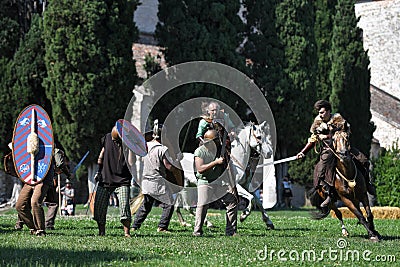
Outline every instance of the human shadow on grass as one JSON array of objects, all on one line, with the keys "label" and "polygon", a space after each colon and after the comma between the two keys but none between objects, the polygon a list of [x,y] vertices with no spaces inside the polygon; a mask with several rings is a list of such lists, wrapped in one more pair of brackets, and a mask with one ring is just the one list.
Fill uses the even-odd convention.
[{"label": "human shadow on grass", "polygon": [[28,250],[20,249],[13,247],[5,247],[3,246],[0,253],[0,265],[6,264],[8,266],[33,266],[31,265],[40,266],[96,266],[113,265],[119,263],[134,262],[138,264],[154,259],[158,259],[162,258],[153,254],[148,254],[131,251],[129,253],[112,251],[105,249],[99,249],[84,251],[80,251],[72,250],[72,245],[70,250],[44,249],[38,249],[34,248]]}]

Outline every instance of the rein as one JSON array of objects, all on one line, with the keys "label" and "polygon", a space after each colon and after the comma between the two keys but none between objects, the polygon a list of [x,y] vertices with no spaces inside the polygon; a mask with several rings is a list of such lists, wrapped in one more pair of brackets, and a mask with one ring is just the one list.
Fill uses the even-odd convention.
[{"label": "rein", "polygon": [[[358,171],[356,166],[353,160],[351,160],[355,169],[355,174],[353,178],[354,179],[349,179],[345,177],[345,175],[341,173],[337,167],[335,167],[337,174],[343,179],[347,182],[350,188],[354,188],[356,184],[355,180],[358,174]],[[338,160],[339,159],[342,163],[343,161],[333,148],[324,140],[320,139],[326,146],[335,156]]]},{"label": "rein", "polygon": [[348,179],[339,171],[337,167],[336,168],[337,174],[343,179],[347,182],[350,188],[354,188],[356,184],[355,180],[358,174],[357,166],[356,168],[354,161],[353,163],[353,159],[352,162],[355,168],[355,174],[353,179]]}]

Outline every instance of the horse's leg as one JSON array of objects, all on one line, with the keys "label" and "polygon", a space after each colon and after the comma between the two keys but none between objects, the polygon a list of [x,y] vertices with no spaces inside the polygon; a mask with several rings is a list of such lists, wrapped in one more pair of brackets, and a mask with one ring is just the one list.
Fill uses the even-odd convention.
[{"label": "horse's leg", "polygon": [[377,239],[377,237],[373,231],[371,231],[366,220],[361,211],[358,205],[349,199],[343,196],[342,195],[341,199],[343,202],[358,219],[360,223],[364,226],[368,233],[369,238],[372,240]]},{"label": "horse's leg", "polygon": [[269,230],[274,230],[275,228],[273,223],[269,217],[266,211],[263,207],[261,200],[255,195],[254,194],[254,199],[256,207],[261,211],[263,221],[264,221],[266,225],[266,229]]},{"label": "horse's leg", "polygon": [[346,228],[344,224],[342,214],[338,208],[337,209],[336,205],[332,204],[331,207],[331,208],[335,213],[336,217],[340,220],[341,224],[341,227],[342,235],[346,237],[349,236],[349,233]]},{"label": "horse's leg", "polygon": [[184,204],[183,203],[183,200],[181,195],[178,195],[178,196],[175,201],[174,210],[176,212],[180,225],[186,227],[190,227],[191,225],[185,221],[182,214],[180,210],[180,205]]},{"label": "horse's leg", "polygon": [[240,216],[240,222],[243,222],[250,214],[252,209],[252,205],[253,195],[246,190],[239,184],[236,185],[236,186],[238,194],[243,197],[247,199],[249,202],[248,206],[246,208],[242,213]]},{"label": "horse's leg", "polygon": [[185,226],[185,222],[186,223],[184,219],[180,210],[180,207],[175,207],[175,212],[177,215],[179,222],[181,225],[181,226]]},{"label": "horse's leg", "polygon": [[[364,197],[363,197],[362,201],[361,201],[366,212],[367,217],[367,221],[369,228],[375,235],[378,239],[379,240],[381,239],[381,235],[375,230],[374,222],[374,218],[373,214],[369,205],[369,201],[367,195]],[[374,236],[370,238],[373,240],[375,240]]]}]

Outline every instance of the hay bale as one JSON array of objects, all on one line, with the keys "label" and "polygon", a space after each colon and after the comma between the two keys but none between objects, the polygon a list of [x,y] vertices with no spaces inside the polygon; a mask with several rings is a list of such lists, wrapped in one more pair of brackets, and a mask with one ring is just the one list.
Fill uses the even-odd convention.
[{"label": "hay bale", "polygon": [[[371,210],[374,216],[374,219],[400,219],[400,208],[398,207],[371,207]],[[343,208],[339,208],[343,216],[343,218],[356,218],[356,216],[346,207],[341,207]],[[334,211],[331,211],[331,217],[336,218]],[[362,213],[363,211],[364,216],[366,216],[365,210],[361,207]]]}]

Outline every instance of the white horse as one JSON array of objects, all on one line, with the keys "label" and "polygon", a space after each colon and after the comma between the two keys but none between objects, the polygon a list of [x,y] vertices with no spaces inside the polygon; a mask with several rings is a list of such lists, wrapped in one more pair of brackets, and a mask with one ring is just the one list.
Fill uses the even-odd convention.
[{"label": "white horse", "polygon": [[[249,204],[240,217],[240,221],[243,222],[251,212],[253,203],[262,211],[262,218],[266,225],[267,229],[274,229],[274,226],[267,213],[263,207],[259,197],[253,193],[249,193],[249,186],[250,184],[253,190],[257,188],[261,185],[262,181],[252,180],[255,167],[259,160],[260,156],[267,158],[271,157],[273,153],[271,138],[269,131],[269,125],[265,122],[258,125],[251,123],[240,130],[236,137],[231,143],[231,172],[235,177],[236,185],[239,196],[240,196],[248,200]],[[185,175],[185,180],[195,184],[196,180],[194,173],[194,156],[190,153],[183,153],[183,158],[181,162]],[[185,194],[179,197],[175,210],[182,225],[186,225],[179,210],[179,206],[183,206],[187,209],[187,201],[182,198],[186,198],[186,191]],[[197,191],[191,191],[192,195],[197,193]]]},{"label": "white horse", "polygon": [[253,191],[261,185],[262,180],[256,180],[253,175],[261,156],[266,159],[271,157],[273,153],[272,143],[270,133],[269,125],[265,121],[259,125],[251,124],[248,125],[240,131],[237,137],[231,144],[231,158],[234,171],[236,175],[237,189],[239,196],[247,199],[249,203],[241,215],[239,220],[242,222],[249,216],[252,210],[253,202],[260,211],[261,211],[263,220],[266,224],[267,229],[274,229],[274,226],[262,204],[261,200],[259,198]]}]

